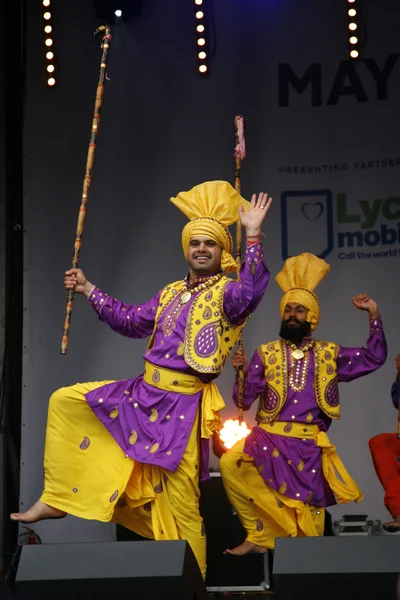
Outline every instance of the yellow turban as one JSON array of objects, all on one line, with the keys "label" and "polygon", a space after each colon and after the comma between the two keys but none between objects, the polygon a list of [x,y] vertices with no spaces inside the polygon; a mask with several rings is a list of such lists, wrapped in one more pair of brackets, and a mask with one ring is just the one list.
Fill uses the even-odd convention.
[{"label": "yellow turban", "polygon": [[191,239],[196,236],[206,236],[214,241],[222,248],[221,263],[222,269],[228,272],[236,270],[236,263],[232,255],[233,247],[233,242],[227,226],[234,224],[239,219],[238,212],[240,204],[247,211],[250,205],[227,181],[213,181],[200,184],[186,192],[182,192],[169,200],[180,209],[190,220],[182,231],[182,245],[184,254],[186,259]]},{"label": "yellow turban", "polygon": [[292,257],[286,260],[282,271],[276,276],[276,280],[284,293],[280,303],[280,315],[282,320],[286,305],[292,302],[296,302],[302,305],[308,309],[307,320],[311,325],[311,331],[316,328],[320,320],[320,307],[318,297],[313,291],[330,270],[330,265],[320,258],[310,253],[304,253],[297,256]]}]

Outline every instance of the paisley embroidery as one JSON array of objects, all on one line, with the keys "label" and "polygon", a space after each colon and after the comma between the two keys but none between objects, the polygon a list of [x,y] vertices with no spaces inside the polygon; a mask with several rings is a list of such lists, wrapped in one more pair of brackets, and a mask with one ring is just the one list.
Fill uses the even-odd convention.
[{"label": "paisley embroidery", "polygon": [[110,498],[110,503],[114,502],[117,499],[119,491],[117,490],[116,489]]},{"label": "paisley embroidery", "polygon": [[203,312],[203,319],[208,320],[212,317],[212,312],[210,308],[211,307],[206,307],[204,311]]},{"label": "paisley embroidery", "polygon": [[90,439],[86,436],[85,436],[82,441],[79,447],[80,447],[81,450],[86,450],[90,445]]},{"label": "paisley embroidery", "polygon": [[195,339],[194,344],[195,350],[199,357],[206,357],[211,355],[215,353],[218,348],[218,338],[217,334],[221,334],[220,322],[218,321],[208,324],[201,328]]},{"label": "paisley embroidery", "polygon": [[134,445],[136,443],[138,435],[136,431],[134,430],[133,430],[129,439],[129,443],[130,445]]},{"label": "paisley embroidery", "polygon": [[118,417],[119,413],[119,409],[118,407],[114,407],[116,408],[110,412],[109,416],[113,419]]},{"label": "paisley embroidery", "polygon": [[337,378],[335,378],[331,381],[330,381],[325,391],[325,398],[327,402],[330,406],[335,406],[339,405],[339,396],[337,382]]},{"label": "paisley embroidery", "polygon": [[149,420],[151,423],[155,423],[158,419],[158,412],[155,408],[151,409],[151,414]]}]

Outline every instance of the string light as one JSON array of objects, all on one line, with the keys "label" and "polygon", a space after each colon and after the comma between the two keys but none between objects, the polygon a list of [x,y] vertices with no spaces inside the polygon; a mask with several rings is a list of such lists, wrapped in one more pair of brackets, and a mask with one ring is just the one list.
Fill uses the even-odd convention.
[{"label": "string light", "polygon": [[357,23],[358,12],[356,6],[356,0],[347,0],[348,8],[347,12],[348,14],[348,26],[349,36],[348,40],[349,44],[349,56],[351,59],[355,59],[359,57],[359,36],[354,34],[358,29],[358,21]]},{"label": "string light", "polygon": [[208,57],[208,53],[206,50],[208,41],[207,36],[207,31],[205,14],[206,10],[206,0],[194,0],[196,27],[196,38],[197,47],[202,49],[197,53],[198,61],[198,73],[202,75],[209,73]]},{"label": "string light", "polygon": [[47,86],[53,88],[56,84],[56,67],[54,63],[55,55],[53,49],[54,41],[52,33],[53,32],[52,19],[52,11],[50,10],[51,0],[42,0],[42,4],[44,8],[43,16],[45,39],[44,38],[46,64]]}]

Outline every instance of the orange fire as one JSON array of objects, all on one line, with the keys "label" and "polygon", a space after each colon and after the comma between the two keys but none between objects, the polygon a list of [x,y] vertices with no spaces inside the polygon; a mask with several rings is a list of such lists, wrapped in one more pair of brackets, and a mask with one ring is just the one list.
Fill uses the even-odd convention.
[{"label": "orange fire", "polygon": [[219,436],[225,447],[225,448],[229,449],[233,447],[238,441],[245,438],[251,431],[248,427],[246,423],[243,421],[240,423],[238,419],[230,419],[225,421],[222,428],[219,432]]}]

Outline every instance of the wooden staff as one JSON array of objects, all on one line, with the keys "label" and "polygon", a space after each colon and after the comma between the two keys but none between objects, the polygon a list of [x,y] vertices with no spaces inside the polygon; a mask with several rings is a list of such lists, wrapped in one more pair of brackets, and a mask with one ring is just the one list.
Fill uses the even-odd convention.
[{"label": "wooden staff", "polygon": [[[102,50],[99,79],[97,87],[91,133],[88,151],[79,212],[76,231],[76,236],[72,261],[72,268],[78,268],[80,250],[81,246],[88,199],[94,162],[97,139],[99,129],[101,108],[103,100],[104,88],[104,84],[106,77],[107,62],[108,54],[111,42],[111,29],[109,25],[102,25],[95,30],[94,37],[96,37],[100,32],[104,33],[101,46]],[[74,294],[73,289],[68,291],[61,347],[60,353],[65,356],[67,352]]]},{"label": "wooden staff", "polygon": [[[240,195],[241,191],[241,161],[246,157],[244,135],[245,120],[242,115],[236,116],[234,121],[235,125],[235,141],[236,143],[234,157],[235,155],[235,189]],[[239,270],[241,265],[242,251],[242,228],[240,219],[237,220],[236,227],[236,252],[237,274],[237,279],[240,279]],[[238,419],[240,423],[243,421],[243,405],[244,383],[244,373],[243,368],[240,368],[238,372]],[[240,334],[237,344],[237,348],[239,349],[243,348],[242,338],[242,334]]]}]

